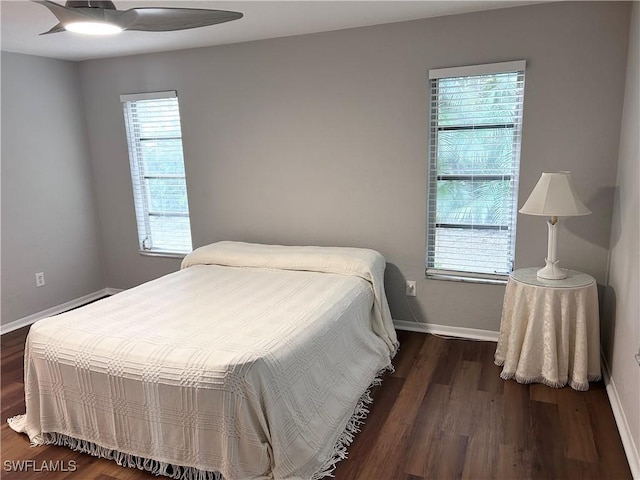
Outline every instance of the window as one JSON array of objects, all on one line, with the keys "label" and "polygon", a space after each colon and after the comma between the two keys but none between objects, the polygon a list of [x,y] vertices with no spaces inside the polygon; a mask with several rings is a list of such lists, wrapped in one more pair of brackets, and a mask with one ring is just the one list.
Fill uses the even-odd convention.
[{"label": "window", "polygon": [[427,264],[426,273],[428,277],[494,281],[502,282],[513,269],[515,245],[517,195],[523,106],[525,61],[515,61],[495,64],[433,70],[429,71],[430,85],[430,109],[427,227]]},{"label": "window", "polygon": [[175,91],[126,95],[122,95],[120,100],[123,104],[136,213],[140,252],[151,254],[183,254],[192,251],[188,204],[183,156],[182,139],[178,99]]}]

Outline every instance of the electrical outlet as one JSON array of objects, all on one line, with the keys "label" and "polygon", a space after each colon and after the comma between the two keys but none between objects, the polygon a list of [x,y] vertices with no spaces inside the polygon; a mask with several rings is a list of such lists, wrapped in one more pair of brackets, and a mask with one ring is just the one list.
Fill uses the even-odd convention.
[{"label": "electrical outlet", "polygon": [[407,296],[415,297],[416,295],[416,282],[414,281],[406,281],[406,287],[405,292]]},{"label": "electrical outlet", "polygon": [[45,286],[45,280],[43,271],[35,274],[36,282],[36,287],[40,287]]}]

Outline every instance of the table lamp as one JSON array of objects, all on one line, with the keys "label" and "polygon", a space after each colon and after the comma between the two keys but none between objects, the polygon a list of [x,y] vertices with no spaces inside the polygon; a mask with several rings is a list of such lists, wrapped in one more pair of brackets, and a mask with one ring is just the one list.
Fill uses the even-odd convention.
[{"label": "table lamp", "polygon": [[576,195],[572,185],[570,171],[543,173],[527,200],[519,212],[525,214],[552,217],[547,221],[548,229],[548,247],[545,267],[537,271],[537,277],[552,280],[560,280],[567,277],[567,271],[559,267],[557,257],[558,223],[558,217],[586,215],[592,213]]}]

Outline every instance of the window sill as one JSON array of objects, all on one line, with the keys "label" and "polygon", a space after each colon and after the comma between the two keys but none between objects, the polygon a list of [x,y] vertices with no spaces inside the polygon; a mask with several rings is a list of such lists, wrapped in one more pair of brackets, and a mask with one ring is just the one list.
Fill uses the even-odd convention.
[{"label": "window sill", "polygon": [[185,257],[188,253],[169,252],[155,251],[139,251],[139,254],[143,256],[158,257],[173,258],[177,258],[181,259]]},{"label": "window sill", "polygon": [[467,276],[460,274],[461,275],[429,273],[431,274],[426,274],[426,278],[432,280],[439,280],[460,282],[467,283],[483,284],[498,285],[506,285],[508,281],[508,276],[503,279],[499,278],[490,278]]}]

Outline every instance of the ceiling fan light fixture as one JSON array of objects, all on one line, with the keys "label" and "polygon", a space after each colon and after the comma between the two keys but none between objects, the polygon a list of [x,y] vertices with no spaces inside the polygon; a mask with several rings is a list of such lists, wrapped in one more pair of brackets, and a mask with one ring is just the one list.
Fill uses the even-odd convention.
[{"label": "ceiling fan light fixture", "polygon": [[122,32],[123,30],[120,26],[106,22],[90,21],[80,21],[76,22],[70,22],[65,24],[64,27],[67,31],[88,35],[114,35]]}]

